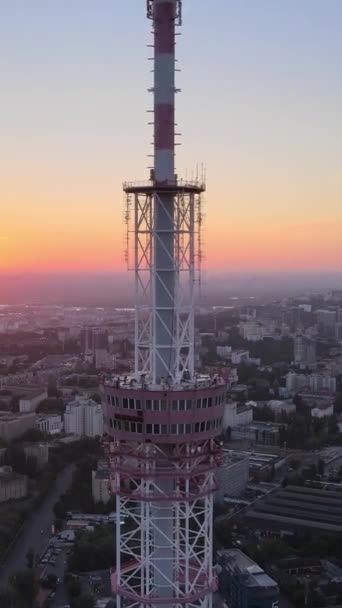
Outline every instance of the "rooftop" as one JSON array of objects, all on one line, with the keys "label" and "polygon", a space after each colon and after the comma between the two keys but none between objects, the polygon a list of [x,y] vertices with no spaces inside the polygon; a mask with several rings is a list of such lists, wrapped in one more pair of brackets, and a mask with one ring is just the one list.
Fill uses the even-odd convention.
[{"label": "rooftop", "polygon": [[221,559],[218,561],[223,568],[226,564],[230,568],[239,570],[240,574],[244,574],[248,576],[246,583],[248,586],[253,587],[272,588],[277,587],[277,583],[268,575],[264,571],[263,569],[246,555],[238,549],[230,549],[221,553]]},{"label": "rooftop", "polygon": [[234,426],[234,430],[254,431],[253,430],[261,432],[263,431],[272,432],[278,432],[281,427],[284,427],[284,425],[271,422],[254,421],[248,424],[239,424]]},{"label": "rooftop", "polygon": [[143,390],[153,391],[176,390],[180,391],[201,389],[204,388],[211,388],[217,386],[223,386],[227,383],[218,375],[211,376],[203,374],[198,374],[193,381],[184,380],[179,383],[172,383],[168,378],[158,384],[153,384],[150,380],[148,376],[137,377],[133,375],[128,375],[119,377],[115,376],[106,379],[104,383],[106,386],[130,390]]},{"label": "rooftop", "polygon": [[10,422],[29,417],[36,416],[35,412],[22,412],[24,413],[16,412],[16,413],[5,411],[0,411],[0,422]]},{"label": "rooftop", "polygon": [[13,471],[12,467],[8,466],[2,466],[4,467],[0,467],[0,484],[1,484],[21,479],[25,479],[25,476],[20,474]]},{"label": "rooftop", "polygon": [[329,403],[320,403],[316,405],[314,409],[318,409],[323,411],[331,408],[332,406],[333,408],[333,403],[327,402]]},{"label": "rooftop", "polygon": [[272,523],[285,529],[286,527],[290,527],[312,529],[329,532],[342,532],[342,492],[295,486],[288,486],[268,495],[261,500],[255,503],[246,513],[246,518],[259,522],[257,525],[262,527],[262,521],[267,522],[267,527]]},{"label": "rooftop", "polygon": [[42,394],[47,390],[45,386],[29,385],[20,384],[18,385],[6,385],[6,390],[10,391],[13,393],[18,393],[24,398],[33,398]]},{"label": "rooftop", "polygon": [[108,480],[109,478],[109,470],[107,469],[97,469],[95,473],[95,478],[99,480]]}]

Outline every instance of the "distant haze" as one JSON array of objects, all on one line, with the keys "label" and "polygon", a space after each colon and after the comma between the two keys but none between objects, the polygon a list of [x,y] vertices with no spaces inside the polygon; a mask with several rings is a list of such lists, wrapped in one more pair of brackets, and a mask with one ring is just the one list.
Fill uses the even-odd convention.
[{"label": "distant haze", "polygon": [[[104,273],[28,274],[0,274],[0,304],[12,304],[30,302],[39,302],[70,304],[128,306],[133,305],[133,273]],[[336,289],[342,289],[342,273],[254,273],[235,273],[213,272],[203,277],[201,289],[202,298],[200,302],[204,305],[224,305],[228,299],[235,296],[244,297],[253,296],[257,297],[301,293],[308,291]]]}]

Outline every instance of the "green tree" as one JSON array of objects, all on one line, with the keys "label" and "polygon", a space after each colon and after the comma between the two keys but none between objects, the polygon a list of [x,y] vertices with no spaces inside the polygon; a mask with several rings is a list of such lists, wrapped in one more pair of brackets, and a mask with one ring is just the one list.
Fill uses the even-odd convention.
[{"label": "green tree", "polygon": [[214,537],[214,550],[224,549],[231,548],[232,544],[232,524],[229,518],[228,518],[223,515],[217,517],[217,518],[214,522],[213,539]]},{"label": "green tree", "polygon": [[246,548],[247,553],[249,554],[251,558],[262,565],[264,565],[275,560],[286,558],[290,552],[288,545],[284,542],[278,539],[271,539],[266,541],[259,545],[253,544],[249,544]]},{"label": "green tree", "polygon": [[55,590],[57,585],[57,580],[58,580],[57,576],[53,573],[49,573],[46,578],[41,581],[41,585],[46,588],[48,589]]},{"label": "green tree", "polygon": [[334,412],[335,414],[339,414],[342,413],[342,391],[339,391],[336,395],[334,406]]},{"label": "green tree", "polygon": [[64,403],[62,398],[53,397],[49,397],[38,404],[37,412],[50,414],[53,413],[61,415],[64,413],[65,408]]},{"label": "green tree", "polygon": [[291,458],[289,462],[290,465],[294,471],[295,471],[299,469],[301,465],[301,461],[300,460],[295,458]]},{"label": "green tree", "polygon": [[90,594],[83,594],[78,597],[72,600],[71,601],[71,608],[95,608],[95,601],[94,597]]},{"label": "green tree", "polygon": [[25,607],[30,608],[32,607],[35,594],[36,590],[35,588],[34,573],[33,569],[25,569],[17,572],[10,580],[10,585],[14,592],[17,594],[19,602],[21,602]]},{"label": "green tree", "polygon": [[26,555],[26,560],[27,566],[30,570],[31,569],[34,567],[34,552],[32,548],[33,547],[30,547],[27,552]]},{"label": "green tree", "polygon": [[0,590],[0,606],[5,608],[23,608],[23,606],[20,600],[14,590],[8,587],[9,588],[4,588]]},{"label": "green tree", "polygon": [[325,471],[325,464],[324,460],[320,459],[319,459],[317,467],[319,475],[323,476]]},{"label": "green tree", "polygon": [[271,408],[266,405],[265,405],[261,408],[258,407],[253,409],[253,419],[257,421],[274,421],[275,417],[275,416]]},{"label": "green tree", "polygon": [[70,598],[75,598],[80,596],[81,594],[81,585],[79,579],[73,576],[67,576],[65,582],[68,594]]},{"label": "green tree", "polygon": [[97,403],[100,404],[102,403],[101,395],[98,393],[94,393],[91,395],[91,399]]},{"label": "green tree", "polygon": [[24,473],[26,469],[26,457],[23,449],[18,445],[12,444],[6,451],[5,461],[7,465],[11,466],[16,472],[20,473]]},{"label": "green tree", "polygon": [[114,540],[114,530],[113,526],[97,526],[94,531],[79,531],[76,535],[73,551],[70,557],[69,566],[71,570],[75,570],[83,572],[87,572],[99,569],[106,569],[112,567],[115,563]]},{"label": "green tree", "polygon": [[53,508],[54,513],[56,518],[59,519],[65,519],[67,516],[67,511],[63,502],[59,500],[59,501],[56,502]]},{"label": "green tree", "polygon": [[41,431],[37,428],[31,428],[33,429],[29,429],[21,436],[20,441],[37,442],[39,442],[45,439],[46,435]]}]

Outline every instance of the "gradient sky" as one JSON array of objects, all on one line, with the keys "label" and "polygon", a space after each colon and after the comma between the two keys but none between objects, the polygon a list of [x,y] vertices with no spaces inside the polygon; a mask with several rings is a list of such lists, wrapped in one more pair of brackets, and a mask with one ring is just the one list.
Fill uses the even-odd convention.
[{"label": "gradient sky", "polygon": [[[205,250],[208,269],[247,270],[342,270],[342,0],[184,0],[184,24],[177,51],[182,71],[177,81],[183,92],[177,99],[177,120],[183,139],[177,155],[177,173],[189,176],[199,162],[207,166],[208,190],[206,195]],[[122,180],[146,178],[151,134],[146,111],[152,105],[146,90],[150,85],[149,28],[145,16],[145,0],[0,0],[0,271],[103,270],[123,268],[124,241]]]}]

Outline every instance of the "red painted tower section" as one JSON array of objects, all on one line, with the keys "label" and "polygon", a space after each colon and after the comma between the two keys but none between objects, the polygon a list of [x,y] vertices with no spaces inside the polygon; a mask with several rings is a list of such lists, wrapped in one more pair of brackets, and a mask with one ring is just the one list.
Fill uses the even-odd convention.
[{"label": "red painted tower section", "polygon": [[153,22],[154,58],[153,114],[154,118],[154,161],[149,182],[127,183],[123,187],[127,195],[127,219],[133,239],[133,268],[135,275],[135,370],[131,377],[108,379],[104,386],[105,400],[104,409],[106,432],[109,438],[110,484],[112,493],[116,498],[117,521],[116,534],[116,566],[112,573],[112,585],[118,608],[167,607],[174,608],[211,608],[216,583],[212,560],[213,528],[213,495],[216,489],[215,472],[223,457],[220,438],[227,385],[220,378],[195,374],[194,340],[194,287],[200,255],[198,248],[201,214],[200,199],[205,187],[202,179],[191,182],[179,180],[175,173],[175,45],[176,27],[181,26],[182,6],[181,0],[147,0],[147,16]]}]

